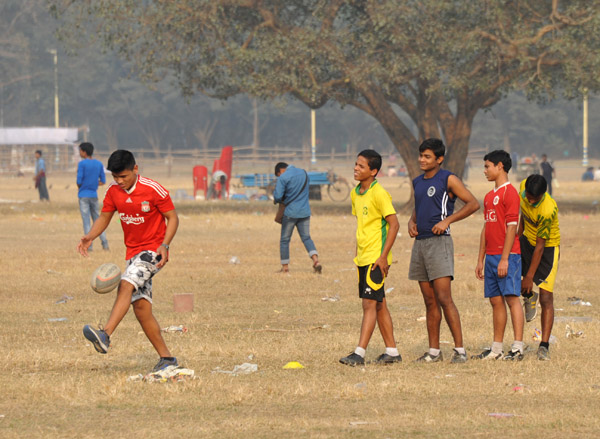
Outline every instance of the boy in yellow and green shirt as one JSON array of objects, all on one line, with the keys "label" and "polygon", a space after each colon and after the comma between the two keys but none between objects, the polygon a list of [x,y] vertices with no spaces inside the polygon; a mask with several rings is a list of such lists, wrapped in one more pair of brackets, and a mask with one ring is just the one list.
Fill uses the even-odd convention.
[{"label": "boy in yellow and green shirt", "polygon": [[[537,314],[536,303],[539,295],[542,312],[541,318],[542,338],[537,353],[538,360],[549,360],[549,341],[552,329],[554,318],[553,296],[554,286],[560,255],[560,234],[557,204],[547,191],[547,183],[543,176],[535,174],[529,177],[521,183],[519,192],[520,198],[521,218],[518,231],[521,246],[522,270],[521,292],[524,298],[525,317],[527,322],[533,320]],[[534,282],[539,288],[539,294],[532,291]]]},{"label": "boy in yellow and green shirt", "polygon": [[390,195],[378,182],[375,178],[382,165],[382,158],[375,150],[364,150],[358,154],[354,169],[354,179],[360,182],[351,193],[352,205],[352,214],[357,217],[357,241],[355,262],[358,271],[359,289],[359,296],[362,300],[363,316],[358,347],[348,356],[340,359],[340,363],[352,366],[363,365],[366,349],[376,325],[378,325],[386,346],[386,352],[380,355],[374,363],[381,364],[397,363],[402,360],[397,348],[393,334],[393,324],[386,300],[384,282],[392,260],[391,250],[399,229],[399,225]]}]

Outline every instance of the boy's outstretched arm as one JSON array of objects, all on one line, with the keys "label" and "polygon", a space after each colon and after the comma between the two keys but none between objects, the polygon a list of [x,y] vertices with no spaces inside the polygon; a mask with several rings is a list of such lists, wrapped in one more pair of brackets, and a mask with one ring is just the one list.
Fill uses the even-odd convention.
[{"label": "boy's outstretched arm", "polygon": [[101,212],[99,217],[94,222],[90,230],[86,235],[82,237],[77,247],[78,252],[82,255],[88,257],[88,250],[93,240],[99,236],[109,225],[113,215],[114,211],[112,212]]},{"label": "boy's outstretched arm", "polygon": [[391,214],[384,218],[389,223],[389,227],[384,247],[380,256],[375,262],[372,267],[372,270],[374,270],[376,266],[379,266],[384,276],[387,276],[389,268],[389,265],[387,261],[388,255],[394,243],[399,230],[399,223],[396,214]]},{"label": "boy's outstretched arm", "polygon": [[461,220],[469,216],[480,208],[479,204],[471,192],[467,189],[459,178],[454,175],[450,175],[448,179],[448,190],[451,192],[464,203],[463,207],[459,210],[432,227],[432,232],[437,235],[443,234],[448,227],[453,223]]},{"label": "boy's outstretched arm", "polygon": [[[167,221],[165,236],[163,240],[163,244],[169,245],[174,237],[176,232],[178,228],[179,222],[178,216],[175,209],[165,212],[161,212]],[[164,246],[160,245],[156,252],[161,255],[161,259],[157,265],[156,264],[157,268],[161,268],[168,262],[169,258],[169,252]]]}]

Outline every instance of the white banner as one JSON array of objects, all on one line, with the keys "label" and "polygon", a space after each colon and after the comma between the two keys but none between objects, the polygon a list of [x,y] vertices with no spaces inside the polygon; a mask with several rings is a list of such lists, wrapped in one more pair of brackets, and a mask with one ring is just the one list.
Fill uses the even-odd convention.
[{"label": "white banner", "polygon": [[78,139],[78,128],[60,128],[38,127],[31,127],[29,128],[0,128],[0,145],[55,145],[74,144]]}]

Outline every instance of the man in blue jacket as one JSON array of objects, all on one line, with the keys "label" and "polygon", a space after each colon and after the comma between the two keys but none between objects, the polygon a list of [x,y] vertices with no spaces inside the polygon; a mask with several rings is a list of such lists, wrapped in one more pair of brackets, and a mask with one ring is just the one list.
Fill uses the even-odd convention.
[{"label": "man in blue jacket", "polygon": [[290,260],[289,251],[289,244],[295,226],[309,255],[313,262],[313,270],[320,274],[322,270],[315,245],[310,236],[310,220],[311,212],[309,202],[309,178],[307,172],[283,162],[279,162],[275,167],[275,174],[278,178],[273,195],[275,203],[281,203],[285,205],[285,209],[282,221],[280,245],[281,272],[288,273]]},{"label": "man in blue jacket", "polygon": [[[90,230],[92,224],[99,216],[99,205],[97,191],[99,185],[104,185],[106,182],[105,172],[101,162],[92,158],[94,148],[91,143],[85,142],[79,145],[80,155],[82,159],[78,164],[77,177],[77,181],[80,212],[82,217],[83,222],[84,234],[87,235]],[[102,246],[104,250],[109,250],[109,247],[105,232],[100,235]],[[88,250],[93,250],[91,245]]]}]

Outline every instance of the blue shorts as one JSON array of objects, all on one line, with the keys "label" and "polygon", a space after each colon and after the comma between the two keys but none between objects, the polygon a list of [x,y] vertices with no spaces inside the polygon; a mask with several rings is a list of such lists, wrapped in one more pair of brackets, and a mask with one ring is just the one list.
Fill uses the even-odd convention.
[{"label": "blue shorts", "polygon": [[502,278],[499,277],[497,268],[502,255],[485,255],[485,266],[484,297],[489,298],[499,296],[507,296],[509,295],[520,296],[521,284],[521,254],[510,254],[509,257],[507,275]]}]

